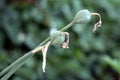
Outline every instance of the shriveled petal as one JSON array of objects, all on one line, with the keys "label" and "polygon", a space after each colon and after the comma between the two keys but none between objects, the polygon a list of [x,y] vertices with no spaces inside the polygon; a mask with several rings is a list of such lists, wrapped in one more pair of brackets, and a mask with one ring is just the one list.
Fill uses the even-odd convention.
[{"label": "shriveled petal", "polygon": [[50,44],[50,40],[42,49],[43,57],[42,68],[44,73],[45,72],[46,62],[46,55],[48,48]]},{"label": "shriveled petal", "polygon": [[92,16],[97,15],[99,17],[99,21],[94,25],[93,32],[95,32],[99,26],[100,28],[102,23],[102,22],[100,14],[96,13],[91,13]]},{"label": "shriveled petal", "polygon": [[99,26],[100,27],[101,27],[102,21],[101,20],[95,24],[93,30],[93,32],[95,32]]},{"label": "shriveled petal", "polygon": [[69,33],[67,32],[62,32],[62,35],[66,35],[66,39],[65,40],[61,45],[62,48],[69,48]]}]

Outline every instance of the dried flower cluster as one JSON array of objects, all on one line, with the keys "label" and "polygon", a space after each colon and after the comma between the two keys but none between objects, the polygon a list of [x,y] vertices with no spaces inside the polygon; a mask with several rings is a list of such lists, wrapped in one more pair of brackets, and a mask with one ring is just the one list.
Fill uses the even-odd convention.
[{"label": "dried flower cluster", "polygon": [[102,22],[101,17],[99,13],[91,13],[86,9],[82,10],[80,10],[75,16],[73,20],[75,24],[76,23],[79,24],[83,23],[87,23],[91,20],[91,16],[96,16],[96,14],[99,18],[99,20],[94,26],[93,31],[94,33],[97,29],[97,28],[101,26]]}]

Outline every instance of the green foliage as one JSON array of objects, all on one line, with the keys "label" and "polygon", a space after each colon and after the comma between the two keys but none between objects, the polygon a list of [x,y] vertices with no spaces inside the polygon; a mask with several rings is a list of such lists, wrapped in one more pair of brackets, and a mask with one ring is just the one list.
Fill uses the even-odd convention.
[{"label": "green foliage", "polygon": [[42,73],[41,63],[42,61],[42,55],[38,53],[33,57],[19,70],[12,76],[12,80],[35,80],[39,79],[42,80],[46,80],[46,78],[49,80],[114,80],[119,78],[120,72],[120,51],[119,49],[120,45],[119,40],[120,42],[120,33],[119,35],[120,26],[119,28],[120,22],[120,18],[119,14],[120,12],[119,5],[120,1],[118,0],[96,0],[98,1],[90,0],[89,2],[86,0],[40,0],[40,2],[38,2],[38,6],[35,5],[33,1],[31,4],[29,0],[23,0],[21,1],[22,3],[12,0],[0,0],[0,70],[1,72],[4,68],[24,54],[26,52],[27,52],[35,47],[47,37],[50,29],[55,28],[59,29],[63,27],[64,25],[69,23],[73,18],[75,13],[81,9],[85,8],[92,12],[97,12],[101,14],[103,23],[102,27],[98,30],[97,30],[95,34],[92,33],[92,28],[97,19],[95,16],[96,20],[92,18],[92,21],[88,24],[84,25],[80,25],[80,24],[74,26],[69,30],[70,36],[70,44],[69,49],[65,50],[63,49],[59,49],[54,47],[50,47],[47,54],[47,60],[46,73],[44,76]]}]

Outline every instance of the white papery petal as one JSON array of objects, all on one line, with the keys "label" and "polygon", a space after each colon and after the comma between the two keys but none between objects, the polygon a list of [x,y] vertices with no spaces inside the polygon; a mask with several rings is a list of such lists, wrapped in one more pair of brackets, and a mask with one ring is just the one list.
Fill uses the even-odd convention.
[{"label": "white papery petal", "polygon": [[50,44],[50,40],[43,48],[42,51],[43,55],[43,59],[42,66],[43,72],[45,72],[46,62],[46,55],[48,48]]}]

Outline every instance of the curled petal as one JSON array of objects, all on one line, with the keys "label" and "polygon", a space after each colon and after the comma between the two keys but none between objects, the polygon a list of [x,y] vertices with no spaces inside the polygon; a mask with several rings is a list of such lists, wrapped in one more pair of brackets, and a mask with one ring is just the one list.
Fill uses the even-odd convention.
[{"label": "curled petal", "polygon": [[66,35],[65,41],[61,44],[61,47],[64,48],[69,48],[69,33],[67,32],[62,32],[62,35]]},{"label": "curled petal", "polygon": [[102,22],[100,14],[96,13],[91,13],[91,15],[97,15],[99,17],[99,21],[94,25],[93,32],[95,32],[99,26],[100,28],[102,23]]}]

